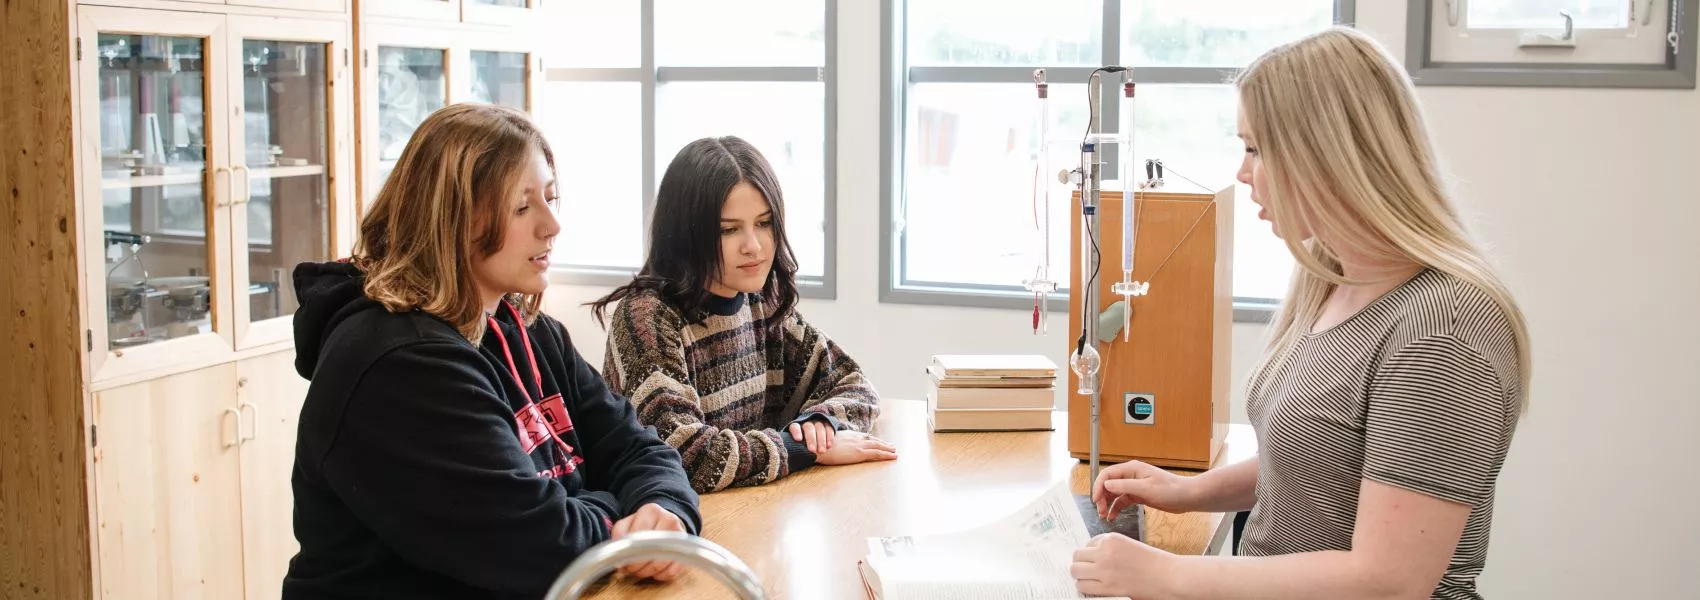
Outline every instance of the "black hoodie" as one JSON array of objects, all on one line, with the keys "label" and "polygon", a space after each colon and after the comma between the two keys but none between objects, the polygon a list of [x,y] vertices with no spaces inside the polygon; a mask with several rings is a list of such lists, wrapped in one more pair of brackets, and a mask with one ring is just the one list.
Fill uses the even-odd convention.
[{"label": "black hoodie", "polygon": [[300,545],[283,585],[283,598],[540,598],[567,565],[590,547],[609,538],[612,524],[651,502],[678,516],[693,535],[702,530],[698,502],[675,450],[638,422],[628,400],[609,393],[602,379],[572,347],[561,324],[544,314],[523,332],[510,306],[502,306],[478,347],[470,343],[449,323],[421,311],[392,313],[363,293],[364,276],[349,263],[298,264],[293,280],[301,305],[294,318],[298,372],[312,382],[300,416],[293,479],[295,533]]}]

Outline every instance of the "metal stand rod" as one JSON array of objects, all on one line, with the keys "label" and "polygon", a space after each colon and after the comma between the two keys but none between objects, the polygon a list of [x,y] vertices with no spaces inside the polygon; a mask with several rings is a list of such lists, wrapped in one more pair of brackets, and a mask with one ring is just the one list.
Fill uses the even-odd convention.
[{"label": "metal stand rod", "polygon": [[[1086,156],[1089,163],[1081,183],[1085,188],[1082,199],[1083,238],[1089,241],[1083,245],[1081,268],[1081,280],[1085,289],[1081,313],[1085,328],[1084,344],[1096,349],[1099,311],[1097,281],[1092,277],[1093,265],[1097,265],[1100,239],[1098,208],[1101,200],[1102,156],[1101,142],[1103,98],[1100,93],[1093,109],[1098,118],[1092,119],[1088,141],[1090,148]],[[1090,478],[1095,482],[1100,472],[1100,446],[1101,366],[1090,376]],[[1095,72],[1089,79],[1088,88],[1090,94],[1101,86],[1100,76]]]}]

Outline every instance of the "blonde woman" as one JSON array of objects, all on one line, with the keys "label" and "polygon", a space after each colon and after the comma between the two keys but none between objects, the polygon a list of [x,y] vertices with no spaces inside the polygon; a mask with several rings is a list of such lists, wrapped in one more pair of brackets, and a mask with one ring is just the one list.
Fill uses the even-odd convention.
[{"label": "blonde woman", "polygon": [[1243,71],[1237,82],[1241,106],[1239,129],[1247,149],[1238,177],[1299,263],[1286,303],[1272,325],[1272,340],[1248,387],[1248,413],[1259,440],[1258,457],[1187,478],[1135,461],[1104,469],[1092,490],[1100,511],[1137,502],[1168,511],[1252,511],[1236,557],[1178,557],[1109,533],[1077,552],[1072,570],[1082,593],[1151,598],[1480,598],[1474,582],[1485,563],[1496,481],[1524,405],[1529,377],[1528,334],[1516,303],[1470,238],[1446,193],[1410,79],[1384,48],[1361,33],[1341,27],[1269,51]]},{"label": "blonde woman", "polygon": [[[642,530],[700,531],[702,520],[678,453],[637,421],[627,401],[610,393],[599,376],[578,354],[561,324],[540,311],[551,247],[557,234],[555,165],[549,146],[524,113],[490,105],[465,104],[446,107],[430,115],[415,132],[363,222],[352,262],[298,265],[293,280],[303,305],[295,318],[297,370],[312,382],[301,414],[293,480],[295,532],[300,545],[283,585],[283,598],[540,598],[568,564],[596,543]],[[670,580],[683,570],[679,564],[648,561],[624,569],[634,576]]]}]

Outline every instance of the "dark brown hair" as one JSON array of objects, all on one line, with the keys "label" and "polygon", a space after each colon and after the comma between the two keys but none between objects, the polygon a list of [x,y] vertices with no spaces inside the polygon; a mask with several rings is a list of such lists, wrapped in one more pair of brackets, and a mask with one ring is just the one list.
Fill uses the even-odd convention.
[{"label": "dark brown hair", "polygon": [[697,139],[680,150],[667,168],[658,189],[646,262],[633,280],[600,299],[589,303],[597,322],[604,325],[606,307],[642,290],[655,290],[665,302],[680,310],[687,322],[698,323],[705,317],[701,307],[710,295],[709,285],[719,275],[724,259],[721,255],[720,219],[722,208],[734,186],[746,181],[758,190],[767,202],[772,215],[775,250],[772,268],[758,299],[769,307],[768,326],[780,327],[793,310],[799,296],[794,279],[798,266],[785,234],[784,204],[779,183],[767,159],[753,146],[735,135]]}]

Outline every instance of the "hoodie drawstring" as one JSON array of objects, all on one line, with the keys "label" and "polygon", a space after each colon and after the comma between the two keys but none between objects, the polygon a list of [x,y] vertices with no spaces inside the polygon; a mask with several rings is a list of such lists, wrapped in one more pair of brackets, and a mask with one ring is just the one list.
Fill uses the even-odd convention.
[{"label": "hoodie drawstring", "polygon": [[[517,365],[507,340],[495,318],[487,315],[490,330],[496,334],[515,382],[529,406],[537,409],[541,416],[542,410],[532,398],[522,377],[517,369]],[[514,315],[538,391],[542,394],[542,383],[541,376],[523,319],[516,309],[510,304],[503,302]],[[557,450],[567,465],[573,464],[573,457],[567,455],[566,450],[569,446],[562,441],[551,426],[545,423],[544,427],[557,445]]]}]

